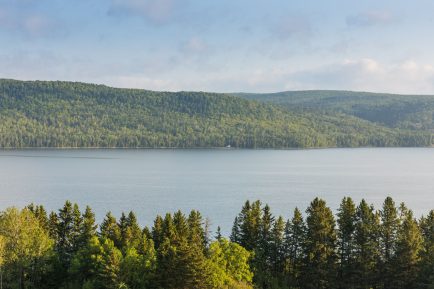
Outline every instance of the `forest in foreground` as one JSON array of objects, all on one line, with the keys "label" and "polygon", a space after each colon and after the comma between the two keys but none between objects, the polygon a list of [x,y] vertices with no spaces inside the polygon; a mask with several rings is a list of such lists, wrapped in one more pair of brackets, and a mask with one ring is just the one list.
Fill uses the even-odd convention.
[{"label": "forest in foreground", "polygon": [[272,95],[224,94],[200,92],[161,92],[133,89],[122,89],[83,83],[51,81],[23,81],[0,79],[0,148],[38,148],[42,147],[65,148],[116,148],[159,148],[163,147],[182,148],[224,147],[229,146],[239,148],[303,148],[336,147],[432,147],[434,97],[386,97],[378,95],[359,95],[356,99],[349,93],[342,95],[337,92],[309,92],[294,95]]},{"label": "forest in foreground", "polygon": [[99,226],[95,223],[95,216],[90,206],[81,211],[77,205],[67,201],[63,207],[56,212],[47,213],[43,206],[32,204],[22,209],[8,208],[0,213],[0,281],[5,289],[43,288],[86,289],[143,289],[147,288],[160,289],[246,289],[250,288],[299,289],[369,288],[386,289],[428,289],[434,287],[434,210],[417,220],[404,204],[398,205],[388,196],[380,209],[376,209],[363,200],[356,205],[351,198],[344,198],[335,215],[323,199],[315,198],[303,213],[297,207],[288,219],[273,215],[269,206],[258,201],[245,203],[235,220],[230,237],[221,236],[219,228],[211,235],[209,225],[196,210],[186,215],[180,211],[156,217],[151,228],[139,226],[134,213],[122,214],[118,220],[109,211]]}]

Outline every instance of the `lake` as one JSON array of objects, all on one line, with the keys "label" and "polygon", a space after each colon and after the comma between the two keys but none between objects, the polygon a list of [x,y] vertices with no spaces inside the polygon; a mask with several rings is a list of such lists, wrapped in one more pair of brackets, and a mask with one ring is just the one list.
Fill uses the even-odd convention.
[{"label": "lake", "polygon": [[212,149],[182,150],[160,149],[140,150],[0,150],[0,210],[10,206],[23,206],[31,202],[42,204],[49,210],[60,208],[67,199],[76,202],[81,206],[90,205],[96,213],[99,222],[109,209],[118,217],[122,211],[135,210],[141,225],[151,225],[155,216],[180,209],[186,212],[192,209],[197,209],[210,219],[213,230],[220,224],[224,233],[229,233],[234,218],[245,201],[258,199],[270,205],[274,213],[289,217],[296,205],[304,211],[315,196],[324,197],[331,208],[336,209],[344,196],[350,196],[357,202],[363,198],[379,207],[386,196],[392,196],[397,203],[404,202],[419,216],[434,208],[434,148],[362,148],[358,149],[277,150],[260,150]]}]

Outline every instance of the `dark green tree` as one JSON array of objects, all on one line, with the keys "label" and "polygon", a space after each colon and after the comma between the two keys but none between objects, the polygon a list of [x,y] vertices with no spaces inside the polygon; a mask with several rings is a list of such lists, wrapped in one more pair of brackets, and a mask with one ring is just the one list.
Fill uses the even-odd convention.
[{"label": "dark green tree", "polygon": [[306,234],[306,228],[304,220],[302,214],[298,208],[295,208],[292,219],[287,221],[285,225],[284,248],[285,265],[285,269],[287,277],[287,283],[290,288],[299,288],[300,283],[300,279],[302,267],[305,257],[304,258],[305,249],[304,249]]},{"label": "dark green tree", "polygon": [[337,271],[336,260],[336,239],[335,220],[332,211],[326,205],[325,201],[315,197],[306,211],[307,215],[306,222],[306,236],[304,244],[305,254],[305,258],[303,266],[303,281],[300,287],[308,289],[329,289],[337,287],[336,280]]},{"label": "dark green tree", "polygon": [[397,235],[400,223],[398,216],[398,211],[395,205],[395,203],[391,197],[387,197],[384,202],[382,209],[380,212],[381,221],[380,234],[380,246],[382,259],[381,270],[382,281],[385,289],[395,289],[391,285],[395,277],[393,271],[394,265],[393,260],[395,256],[398,235]]},{"label": "dark green tree", "polygon": [[355,260],[355,270],[354,283],[356,288],[364,289],[377,288],[380,257],[380,248],[379,244],[380,224],[379,215],[375,212],[374,207],[367,204],[365,200],[362,200],[356,209],[355,240],[354,256]]},{"label": "dark green tree", "polygon": [[343,289],[349,289],[353,288],[357,285],[354,279],[355,267],[355,252],[356,242],[355,238],[356,218],[356,207],[353,201],[350,197],[344,197],[340,205],[337,216],[338,232],[338,252],[339,274],[339,287]]},{"label": "dark green tree", "polygon": [[122,238],[120,229],[117,223],[116,219],[112,214],[111,212],[108,212],[100,226],[100,236],[104,239],[111,239],[117,248],[121,248],[122,242]]},{"label": "dark green tree", "polygon": [[[396,247],[396,253],[394,257],[393,264],[394,276],[392,284],[393,288],[399,289],[416,288],[418,287],[418,280],[421,258],[421,254],[423,247],[423,240],[421,231],[416,220],[414,219],[412,211],[405,209],[403,212],[403,219],[398,231]],[[433,272],[434,274],[434,267]]]}]

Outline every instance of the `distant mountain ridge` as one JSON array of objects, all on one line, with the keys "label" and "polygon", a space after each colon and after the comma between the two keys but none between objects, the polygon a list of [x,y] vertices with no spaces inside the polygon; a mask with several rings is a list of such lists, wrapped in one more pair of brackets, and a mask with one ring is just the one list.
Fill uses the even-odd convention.
[{"label": "distant mountain ridge", "polygon": [[307,91],[292,91],[273,93],[256,94],[250,93],[240,93],[236,95],[247,99],[276,104],[285,107],[290,110],[318,111],[327,112],[338,112],[350,115],[393,128],[401,128],[421,130],[434,130],[434,124],[433,120],[434,110],[434,95],[410,95],[347,91],[325,90],[311,90]]},{"label": "distant mountain ridge", "polygon": [[[432,146],[432,129],[431,98],[419,100],[430,106],[422,111],[420,102],[410,102],[395,98],[388,100],[381,98],[369,102],[366,97],[355,96],[340,96],[338,92],[333,93],[289,92],[274,94],[229,94],[198,92],[162,92],[134,89],[123,89],[85,83],[54,81],[24,81],[0,79],[0,147],[7,148],[40,147],[123,147],[127,148],[146,147],[156,148],[161,147],[190,148],[205,147],[275,148],[357,147],[364,146]],[[384,109],[398,112],[392,118],[383,120],[378,115]],[[347,98],[344,102],[338,99]]]}]

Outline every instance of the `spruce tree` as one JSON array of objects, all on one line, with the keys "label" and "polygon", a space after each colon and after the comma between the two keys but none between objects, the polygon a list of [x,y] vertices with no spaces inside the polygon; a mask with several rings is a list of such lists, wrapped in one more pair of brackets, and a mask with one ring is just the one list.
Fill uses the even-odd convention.
[{"label": "spruce tree", "polygon": [[407,209],[403,211],[403,219],[398,232],[396,248],[396,253],[394,257],[393,264],[394,276],[392,286],[395,289],[417,288],[418,284],[418,280],[422,248],[423,250],[423,241],[421,232],[417,222],[414,218],[412,211]]},{"label": "spruce tree", "polygon": [[358,206],[356,212],[355,237],[355,246],[354,250],[355,260],[354,282],[355,288],[365,289],[376,288],[379,267],[380,255],[379,241],[380,225],[379,215],[374,211],[374,207],[367,204],[365,200],[362,200]]},{"label": "spruce tree", "polygon": [[86,206],[85,211],[82,216],[82,221],[80,231],[80,247],[84,247],[89,241],[92,237],[96,236],[97,224],[96,226],[95,219],[95,215],[92,210],[89,206]]},{"label": "spruce tree", "polygon": [[383,283],[385,289],[395,289],[389,284],[392,284],[394,278],[393,274],[393,270],[394,266],[393,261],[396,250],[397,240],[397,236],[399,225],[398,211],[392,198],[388,196],[384,201],[382,209],[380,212],[381,221],[380,238],[380,247],[382,256],[381,273]]},{"label": "spruce tree", "polygon": [[305,258],[303,272],[303,281],[300,287],[308,289],[327,289],[336,288],[336,242],[335,220],[332,211],[326,205],[325,201],[316,197],[311,203],[307,210],[306,227],[307,225],[305,242],[304,246],[305,250]]},{"label": "spruce tree", "polygon": [[59,259],[61,268],[58,268],[59,272],[58,271],[59,276],[62,276],[62,279],[66,279],[66,273],[68,269],[75,250],[75,242],[76,234],[74,220],[74,209],[72,203],[68,201],[66,201],[62,209],[60,209],[58,214],[57,231],[57,236],[56,249]]},{"label": "spruce tree", "polygon": [[137,221],[137,218],[134,212],[130,211],[128,214],[126,221],[127,223],[127,228],[124,242],[126,247],[133,247],[137,249],[138,249],[139,244],[141,243],[142,235],[142,231]]},{"label": "spruce tree", "polygon": [[116,219],[112,214],[111,212],[108,212],[100,226],[100,236],[104,239],[111,239],[117,248],[121,248],[122,244],[122,238],[120,229],[117,223]]},{"label": "spruce tree", "polygon": [[284,274],[285,264],[284,244],[285,238],[284,239],[285,233],[285,222],[282,216],[279,216],[274,223],[271,235],[272,234],[270,248],[271,246],[271,268],[272,276],[276,279],[281,283],[283,274]]},{"label": "spruce tree", "polygon": [[230,237],[230,241],[233,242],[240,244],[241,244],[242,241],[241,236],[241,224],[239,216],[235,217],[232,228]]},{"label": "spruce tree", "polygon": [[155,248],[158,249],[163,240],[163,218],[159,215],[158,214],[154,221],[154,224],[152,228],[152,238],[154,242]]},{"label": "spruce tree", "polygon": [[338,234],[339,278],[339,287],[343,289],[349,289],[354,288],[356,284],[354,281],[355,259],[354,251],[355,249],[355,238],[356,214],[356,208],[354,203],[350,197],[344,197],[337,214]]},{"label": "spruce tree", "polygon": [[420,222],[420,227],[423,238],[423,248],[421,252],[421,257],[419,278],[418,283],[421,288],[426,289],[430,288],[434,288],[434,225],[434,210],[431,210],[426,217],[423,217]]},{"label": "spruce tree", "polygon": [[218,225],[215,237],[215,240],[220,241],[221,241],[223,237],[222,238],[221,227],[219,226]]},{"label": "spruce tree", "polygon": [[[259,222],[259,234],[258,239],[256,242],[252,238],[252,246],[255,252],[254,256],[255,282],[264,288],[269,288],[272,280],[271,276],[272,262],[271,264],[272,252],[271,244],[272,240],[272,229],[274,222],[274,217],[269,206],[266,204],[262,210],[261,218]],[[255,202],[252,207],[252,221],[256,220],[258,214],[255,212],[257,203]],[[254,228],[252,223],[252,228]],[[252,234],[254,231],[252,230]]]},{"label": "spruce tree", "polygon": [[304,261],[305,257],[305,249],[304,249],[306,234],[306,227],[301,211],[297,208],[295,208],[292,219],[287,221],[285,226],[284,247],[284,254],[286,265],[287,283],[290,288],[299,288],[302,265]]}]

